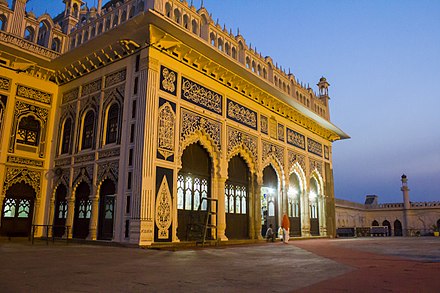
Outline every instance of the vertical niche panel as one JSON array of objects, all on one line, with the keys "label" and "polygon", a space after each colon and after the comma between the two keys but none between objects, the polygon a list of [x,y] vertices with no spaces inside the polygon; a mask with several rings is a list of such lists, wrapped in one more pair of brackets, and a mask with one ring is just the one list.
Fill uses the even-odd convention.
[{"label": "vertical niche panel", "polygon": [[159,159],[171,162],[174,162],[175,146],[176,117],[176,104],[162,98],[159,98],[158,120],[157,139],[157,152],[156,157]]},{"label": "vertical niche panel", "polygon": [[156,167],[156,186],[155,215],[155,225],[154,242],[172,242],[172,237],[173,201],[173,197],[172,193],[174,184],[173,177],[173,170],[171,169],[160,167]]}]

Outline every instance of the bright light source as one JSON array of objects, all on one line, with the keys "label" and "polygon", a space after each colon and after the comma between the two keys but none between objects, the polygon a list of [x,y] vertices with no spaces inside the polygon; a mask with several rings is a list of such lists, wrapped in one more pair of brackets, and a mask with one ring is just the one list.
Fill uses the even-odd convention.
[{"label": "bright light source", "polygon": [[316,199],[317,195],[314,191],[310,191],[309,195],[309,199],[312,201],[314,201]]},{"label": "bright light source", "polygon": [[291,197],[296,197],[298,194],[298,190],[295,188],[290,187],[288,190],[288,196]]}]

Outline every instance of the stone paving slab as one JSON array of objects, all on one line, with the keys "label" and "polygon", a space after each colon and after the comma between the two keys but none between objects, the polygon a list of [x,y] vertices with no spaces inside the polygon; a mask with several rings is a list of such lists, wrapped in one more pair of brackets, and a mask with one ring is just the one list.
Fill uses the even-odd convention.
[{"label": "stone paving slab", "polygon": [[348,266],[315,255],[307,251],[289,244],[275,243],[230,247],[193,249],[174,251],[160,251],[156,250],[69,244],[48,244],[41,242],[33,246],[25,242],[17,243],[1,242],[0,247],[0,292],[288,292],[346,273],[352,269]]},{"label": "stone paving slab", "polygon": [[58,242],[47,245],[42,241],[37,241],[35,245],[23,240],[8,241],[0,239],[0,292],[266,292],[440,292],[440,239],[432,237],[409,238],[393,237],[389,238],[326,239],[292,241],[287,245],[280,242],[210,248],[195,248],[173,251],[91,245]]}]

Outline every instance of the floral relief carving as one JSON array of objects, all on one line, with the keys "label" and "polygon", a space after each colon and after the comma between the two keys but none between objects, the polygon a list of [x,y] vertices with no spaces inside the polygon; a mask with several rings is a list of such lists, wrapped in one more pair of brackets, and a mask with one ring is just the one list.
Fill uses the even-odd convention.
[{"label": "floral relief carving", "polygon": [[280,124],[278,124],[278,140],[283,141],[284,143],[285,138],[284,129],[284,125]]},{"label": "floral relief carving", "polygon": [[169,157],[174,154],[175,142],[174,143],[175,137],[175,120],[176,116],[169,102],[164,103],[159,109],[158,138],[158,151],[165,159],[165,160]]},{"label": "floral relief carving", "polygon": [[158,229],[158,239],[169,239],[169,228],[171,227],[172,219],[171,215],[172,207],[172,199],[171,194],[167,180],[165,175],[164,176],[157,195],[156,202],[156,214],[155,212],[156,220],[156,225]]},{"label": "floral relief carving", "polygon": [[0,89],[2,90],[9,91],[10,87],[10,79],[4,77],[0,77]]},{"label": "floral relief carving", "polygon": [[43,167],[44,161],[39,160],[35,160],[21,157],[15,156],[10,156],[10,154],[7,158],[7,162],[10,163],[23,165],[30,166],[39,167]]},{"label": "floral relief carving", "polygon": [[88,95],[95,92],[100,91],[102,86],[102,81],[103,80],[99,79],[84,85],[82,88],[82,96]]},{"label": "floral relief carving", "polygon": [[161,82],[160,86],[162,90],[166,91],[174,95],[176,94],[177,82],[177,73],[163,66],[161,66]]},{"label": "floral relief carving", "polygon": [[197,114],[188,110],[182,108],[181,113],[181,131],[180,138],[181,144],[185,141],[186,137],[187,137],[197,131],[202,131],[208,135],[212,140],[220,152],[221,148],[221,123],[215,121],[211,119]]},{"label": "floral relief carving", "polygon": [[309,152],[318,156],[322,157],[322,144],[313,140],[314,139],[309,138],[307,139],[308,147],[308,152]]},{"label": "floral relief carving", "polygon": [[74,100],[78,98],[79,90],[79,88],[77,87],[63,94],[62,103],[64,104]]},{"label": "floral relief carving", "polygon": [[276,139],[278,138],[278,131],[277,124],[278,126],[276,119],[273,117],[271,117],[269,121],[269,134],[271,138]]},{"label": "floral relief carving", "polygon": [[120,154],[120,148],[118,147],[113,149],[101,151],[99,153],[99,159],[102,159],[112,157],[119,156]]},{"label": "floral relief carving", "polygon": [[43,103],[47,104],[51,104],[52,96],[52,94],[41,91],[31,88],[20,85],[18,85],[16,94],[17,96],[37,101]]},{"label": "floral relief carving", "polygon": [[53,59],[59,56],[60,54],[46,48],[42,46],[40,46],[32,42],[26,40],[22,37],[19,37],[0,31],[0,40],[2,43],[6,43],[13,44],[27,51],[29,51],[41,56],[44,56]]},{"label": "floral relief carving", "polygon": [[16,118],[17,118],[24,114],[31,112],[33,113],[40,119],[45,123],[47,122],[47,119],[49,111],[50,110],[46,109],[32,105],[24,103],[20,101],[16,101],[16,106],[14,112]]},{"label": "floral relief carving", "polygon": [[299,148],[305,150],[305,136],[289,128],[287,128],[287,143],[294,146]]},{"label": "floral relief carving", "polygon": [[109,87],[126,80],[126,69],[124,69],[112,74],[111,74],[106,77],[105,83],[105,87]]},{"label": "floral relief carving", "polygon": [[23,182],[31,186],[35,190],[37,198],[41,197],[40,196],[41,176],[41,171],[38,171],[27,168],[7,168],[6,173],[3,189],[3,194],[6,194],[6,192],[12,185],[16,183]]},{"label": "floral relief carving", "polygon": [[268,134],[268,118],[266,116],[260,115],[260,131],[265,134]]},{"label": "floral relief carving", "polygon": [[329,158],[330,149],[329,146],[324,146],[324,158],[328,160]]},{"label": "floral relief carving", "polygon": [[232,153],[236,147],[243,146],[251,152],[253,161],[256,164],[258,161],[258,139],[254,136],[228,126],[227,129],[228,141],[227,139],[228,147],[228,158],[230,158]]},{"label": "floral relief carving", "polygon": [[74,183],[75,188],[76,186],[76,185],[83,181],[91,185],[93,173],[93,166],[92,164],[84,167],[76,168],[74,169],[73,173]]},{"label": "floral relief carving", "polygon": [[257,128],[257,113],[233,101],[228,99],[227,102],[227,117],[239,123],[249,127],[256,130]]},{"label": "floral relief carving", "polygon": [[112,180],[116,183],[118,179],[119,165],[119,161],[113,161],[109,162],[103,163],[98,166],[98,177],[97,175],[98,182],[101,182],[107,178],[111,179]]},{"label": "floral relief carving", "polygon": [[288,153],[288,166],[290,170],[296,162],[298,162],[304,172],[306,172],[306,163],[305,156],[297,153],[293,151],[289,150]]},{"label": "floral relief carving", "polygon": [[221,115],[222,113],[222,95],[208,89],[186,78],[182,77],[182,96],[181,94],[182,99],[202,107],[208,110]]},{"label": "floral relief carving", "polygon": [[263,140],[262,143],[263,150],[262,151],[262,155],[263,161],[264,161],[271,156],[274,156],[279,162],[282,166],[284,163],[284,151],[282,147],[275,145],[269,142]]},{"label": "floral relief carving", "polygon": [[309,162],[310,170],[311,172],[315,170],[317,170],[320,175],[322,176],[322,167],[323,165],[321,161],[314,160],[309,158]]}]

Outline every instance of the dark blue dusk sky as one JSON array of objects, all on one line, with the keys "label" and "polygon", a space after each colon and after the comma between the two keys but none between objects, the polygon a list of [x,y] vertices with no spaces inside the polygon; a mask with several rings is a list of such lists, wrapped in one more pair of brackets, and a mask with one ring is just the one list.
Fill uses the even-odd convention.
[{"label": "dark blue dusk sky", "polygon": [[[331,121],[351,136],[349,140],[335,142],[333,146],[333,161],[335,181],[335,197],[363,203],[366,194],[378,194],[380,202],[402,202],[400,176],[404,173],[408,175],[411,201],[429,201],[440,200],[440,14],[440,0],[331,0],[279,0],[273,1],[253,0],[205,0],[204,5],[217,21],[235,33],[238,27],[245,40],[265,56],[269,55],[284,68],[290,68],[293,74],[303,82],[314,86],[322,75],[330,82]],[[39,16],[45,11],[53,16],[64,9],[62,0],[30,0],[27,6]],[[194,5],[199,9],[201,0],[194,0]],[[88,6],[92,7],[97,0],[88,0]]]}]

